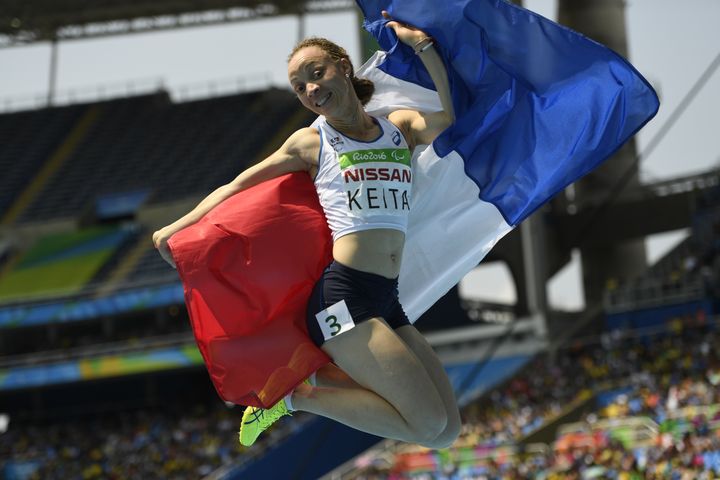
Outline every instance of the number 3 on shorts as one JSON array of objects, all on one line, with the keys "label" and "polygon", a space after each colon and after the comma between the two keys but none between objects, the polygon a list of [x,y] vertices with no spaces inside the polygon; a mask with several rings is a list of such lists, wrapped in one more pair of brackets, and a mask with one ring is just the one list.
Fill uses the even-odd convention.
[{"label": "number 3 on shorts", "polygon": [[326,316],[325,321],[331,329],[335,329],[337,330],[332,331],[330,335],[334,336],[341,331],[341,326],[338,322],[336,317],[337,316],[331,315],[327,317]]},{"label": "number 3 on shorts", "polygon": [[316,314],[316,318],[326,341],[336,336],[353,328],[355,324],[344,300],[341,301]]}]

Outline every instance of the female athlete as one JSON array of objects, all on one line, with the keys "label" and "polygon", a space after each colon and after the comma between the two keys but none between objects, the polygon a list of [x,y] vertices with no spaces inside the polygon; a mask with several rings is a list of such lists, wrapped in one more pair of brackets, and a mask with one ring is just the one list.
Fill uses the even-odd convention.
[{"label": "female athlete", "polygon": [[346,51],[326,39],[310,38],[295,46],[288,61],[288,77],[293,90],[304,107],[321,116],[316,126],[301,129],[292,134],[278,150],[263,161],[241,173],[235,180],[213,192],[188,214],[153,235],[154,244],[169,263],[174,264],[166,242],[176,232],[194,223],[225,199],[256,184],[291,172],[306,171],[313,179],[333,237],[333,260],[313,290],[307,309],[308,330],[313,341],[331,357],[332,361],[270,409],[246,408],[241,426],[240,441],[244,446],[253,444],[261,432],[282,416],[298,410],[325,416],[367,433],[436,448],[450,446],[460,433],[460,418],[453,391],[441,363],[426,340],[408,320],[398,300],[398,280],[412,192],[411,156],[415,146],[430,144],[454,119],[445,67],[430,38],[421,30],[391,20],[387,24],[402,43],[412,47],[427,69],[441,98],[443,110],[431,113],[400,109],[383,118],[371,117],[363,108],[374,92],[372,82],[357,78]]}]

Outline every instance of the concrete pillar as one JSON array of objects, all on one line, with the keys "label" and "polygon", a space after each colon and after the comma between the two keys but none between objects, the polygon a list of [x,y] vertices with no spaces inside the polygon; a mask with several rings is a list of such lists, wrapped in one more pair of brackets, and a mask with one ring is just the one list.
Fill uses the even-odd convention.
[{"label": "concrete pillar", "polygon": [[51,50],[48,81],[47,106],[48,108],[54,105],[57,87],[58,54],[58,41],[56,36],[54,33],[51,43]]},{"label": "concrete pillar", "polygon": [[509,270],[515,287],[516,295],[515,313],[519,317],[524,317],[529,316],[530,312],[527,300],[528,300],[526,276],[526,272],[523,255],[523,245],[521,228],[516,228],[500,240],[498,244],[492,249],[487,257],[482,260],[481,264],[486,265],[492,262],[503,262]]},{"label": "concrete pillar", "polygon": [[[521,279],[516,279],[516,289],[518,296],[518,305],[525,307],[527,312],[535,320],[535,332],[538,337],[546,337],[548,332],[547,319],[548,306],[547,293],[547,282],[549,274],[547,261],[548,257],[549,246],[546,240],[547,234],[542,211],[538,211],[523,222],[520,227],[523,264],[523,273]],[[523,6],[523,0],[510,0],[516,5]],[[519,298],[522,291],[523,299]]]},{"label": "concrete pillar", "polygon": [[542,212],[538,211],[520,224],[524,273],[523,278],[528,312],[535,324],[535,332],[538,338],[545,338],[548,332],[548,328],[546,323],[548,307],[547,296],[547,275],[545,231],[545,226]]},{"label": "concrete pillar", "polygon": [[[647,266],[644,240],[640,238],[623,243],[594,247],[581,247],[584,289],[587,307],[591,306],[602,300],[602,294],[609,279],[631,278],[641,273]],[[627,42],[625,18],[625,2],[621,0],[558,0],[558,22],[563,24],[609,47],[627,58]],[[631,140],[594,172],[575,184],[576,202],[581,206],[586,203],[598,203],[604,200],[611,189],[634,163],[636,155],[635,141]],[[635,166],[629,186],[639,183],[637,166]]]}]

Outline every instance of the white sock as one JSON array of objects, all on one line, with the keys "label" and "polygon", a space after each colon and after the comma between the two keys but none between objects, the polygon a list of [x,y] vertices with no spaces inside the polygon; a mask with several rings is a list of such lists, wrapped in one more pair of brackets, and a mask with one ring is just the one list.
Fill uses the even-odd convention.
[{"label": "white sock", "polygon": [[292,395],[292,391],[291,393],[287,395],[284,397],[284,401],[289,412],[295,411],[292,405],[292,401],[291,399]]}]

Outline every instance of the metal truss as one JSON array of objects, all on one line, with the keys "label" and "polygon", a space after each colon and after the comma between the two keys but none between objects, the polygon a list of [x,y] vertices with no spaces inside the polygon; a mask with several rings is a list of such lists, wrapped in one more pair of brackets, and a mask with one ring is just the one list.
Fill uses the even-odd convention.
[{"label": "metal truss", "polygon": [[44,41],[60,41],[155,31],[186,27],[203,26],[251,20],[283,15],[294,15],[346,11],[356,7],[353,0],[314,0],[306,2],[283,0],[262,3],[254,0],[215,0],[200,2],[189,0],[155,0],[131,2],[119,0],[0,0],[0,48],[6,48]]}]

